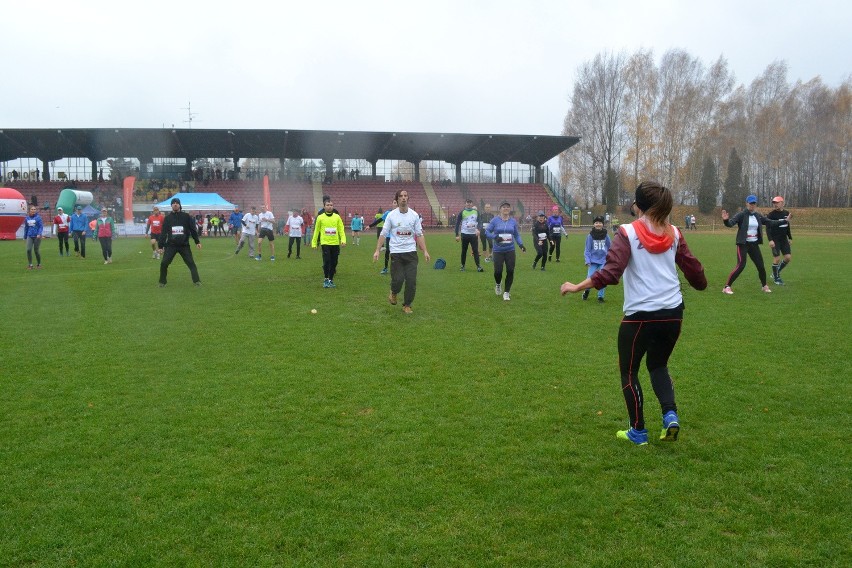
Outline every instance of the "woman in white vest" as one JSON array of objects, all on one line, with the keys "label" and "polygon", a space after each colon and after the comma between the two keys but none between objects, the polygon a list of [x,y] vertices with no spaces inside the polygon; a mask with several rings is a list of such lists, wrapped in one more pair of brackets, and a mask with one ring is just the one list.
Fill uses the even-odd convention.
[{"label": "woman in white vest", "polygon": [[600,289],[624,279],[624,317],[619,328],[618,345],[622,388],[630,421],[629,429],[617,431],[617,437],[641,446],[648,443],[648,434],[644,421],[642,390],[638,378],[641,361],[647,353],[646,365],[654,391],[661,406],[663,427],[659,440],[676,441],[680,429],[673,384],[667,365],[681,331],[684,303],[676,267],[679,267],[692,287],[698,290],[706,290],[707,282],[702,265],[691,253],[680,231],[668,222],[673,202],[671,192],[656,181],[644,181],[637,187],[631,213],[640,217],[634,222],[620,226],[613,240],[603,268],[578,284],[566,282],[561,287],[561,294],[581,292],[590,288]]}]

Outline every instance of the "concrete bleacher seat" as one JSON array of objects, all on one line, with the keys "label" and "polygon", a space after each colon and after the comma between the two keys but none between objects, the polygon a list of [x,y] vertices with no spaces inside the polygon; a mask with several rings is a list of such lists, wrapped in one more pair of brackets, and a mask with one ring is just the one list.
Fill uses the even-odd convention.
[{"label": "concrete bleacher seat", "polygon": [[489,183],[480,184],[467,183],[444,186],[433,184],[433,188],[442,206],[448,208],[450,214],[456,214],[464,208],[466,199],[469,196],[477,207],[488,202],[492,205],[492,210],[496,213],[501,202],[507,199],[512,205],[515,210],[519,201],[523,204],[524,214],[534,214],[539,210],[546,210],[548,214],[554,202],[550,195],[542,184],[507,183],[503,184]]},{"label": "concrete bleacher seat", "polygon": [[[440,217],[440,211],[434,211],[422,183],[409,181],[386,182],[368,179],[337,181],[322,186],[321,193],[330,195],[347,225],[356,211],[370,221],[379,209],[386,210],[391,206],[395,193],[402,188],[408,192],[410,205],[422,216],[426,225],[435,225]],[[542,209],[549,213],[554,202],[542,184],[454,184],[442,186],[438,182],[430,184],[444,214],[453,215],[464,209],[466,195],[470,196],[476,205],[490,202],[495,214],[501,201],[509,200],[514,210],[519,200],[523,204],[524,216]],[[313,184],[307,181],[285,180],[271,180],[270,185],[271,207],[278,218],[289,210],[307,208],[313,211],[315,200]],[[263,206],[263,185],[261,180],[212,180],[206,185],[198,185],[197,191],[216,192],[225,199],[246,209],[253,205],[259,208]],[[19,190],[28,201],[34,194],[41,205],[45,203],[55,204],[66,183],[18,181],[7,185]],[[112,182],[77,182],[77,189],[95,192],[98,187],[108,186]],[[121,188],[113,187],[120,193]]]},{"label": "concrete bleacher seat", "polygon": [[[40,181],[38,182],[20,181],[14,182],[8,182],[4,185],[17,190],[23,195],[27,202],[31,202],[32,196],[36,197],[40,207],[47,203],[54,207],[62,190],[67,185],[66,182],[48,182]],[[78,189],[82,189],[89,190],[86,188],[80,188],[80,183],[78,183]]]},{"label": "concrete bleacher seat", "polygon": [[313,187],[311,183],[295,181],[275,181],[270,183],[270,195],[272,210],[278,216],[284,215],[287,211],[294,210],[300,210],[304,208],[313,209],[314,204]]}]

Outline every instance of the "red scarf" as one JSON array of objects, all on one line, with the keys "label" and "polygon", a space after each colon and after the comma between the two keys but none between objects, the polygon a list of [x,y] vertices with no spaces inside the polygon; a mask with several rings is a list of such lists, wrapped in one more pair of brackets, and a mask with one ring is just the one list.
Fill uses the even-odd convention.
[{"label": "red scarf", "polygon": [[674,241],[672,237],[664,233],[659,235],[652,233],[644,221],[640,220],[636,220],[632,224],[639,240],[646,250],[652,253],[657,254],[664,252],[670,249]]}]

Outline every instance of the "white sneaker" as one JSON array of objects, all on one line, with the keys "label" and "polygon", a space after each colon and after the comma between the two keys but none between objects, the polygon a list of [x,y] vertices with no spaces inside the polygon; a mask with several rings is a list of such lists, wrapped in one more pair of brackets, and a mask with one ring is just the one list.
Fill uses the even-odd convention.
[{"label": "white sneaker", "polygon": [[501,293],[502,292],[500,284],[496,284],[495,289],[495,294],[499,296]]},{"label": "white sneaker", "polygon": [[734,293],[731,288],[730,286],[727,286],[723,288],[723,293],[726,294],[732,295]]},{"label": "white sneaker", "polygon": [[765,285],[762,287],[762,291],[766,293],[770,293],[773,291],[767,286],[769,285]]},{"label": "white sneaker", "polygon": [[503,295],[503,300],[506,301],[510,301],[510,296],[509,292],[504,292]]}]

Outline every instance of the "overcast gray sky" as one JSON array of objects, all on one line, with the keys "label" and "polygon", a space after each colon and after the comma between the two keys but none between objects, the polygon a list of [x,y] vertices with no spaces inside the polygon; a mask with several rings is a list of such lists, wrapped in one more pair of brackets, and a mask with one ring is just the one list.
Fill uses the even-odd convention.
[{"label": "overcast gray sky", "polygon": [[836,87],[852,73],[852,10],[848,1],[726,0],[707,2],[629,0],[591,1],[398,1],[226,2],[126,2],[83,0],[56,6],[12,0],[0,11],[4,23],[0,43],[4,64],[0,128],[186,127],[190,101],[196,128],[252,128],[494,133],[560,135],[577,68],[601,52],[653,48],[657,62],[667,49],[680,47],[709,65],[721,55],[727,59],[738,83],[748,84],[776,59],[788,62],[790,82],[818,77]]}]

